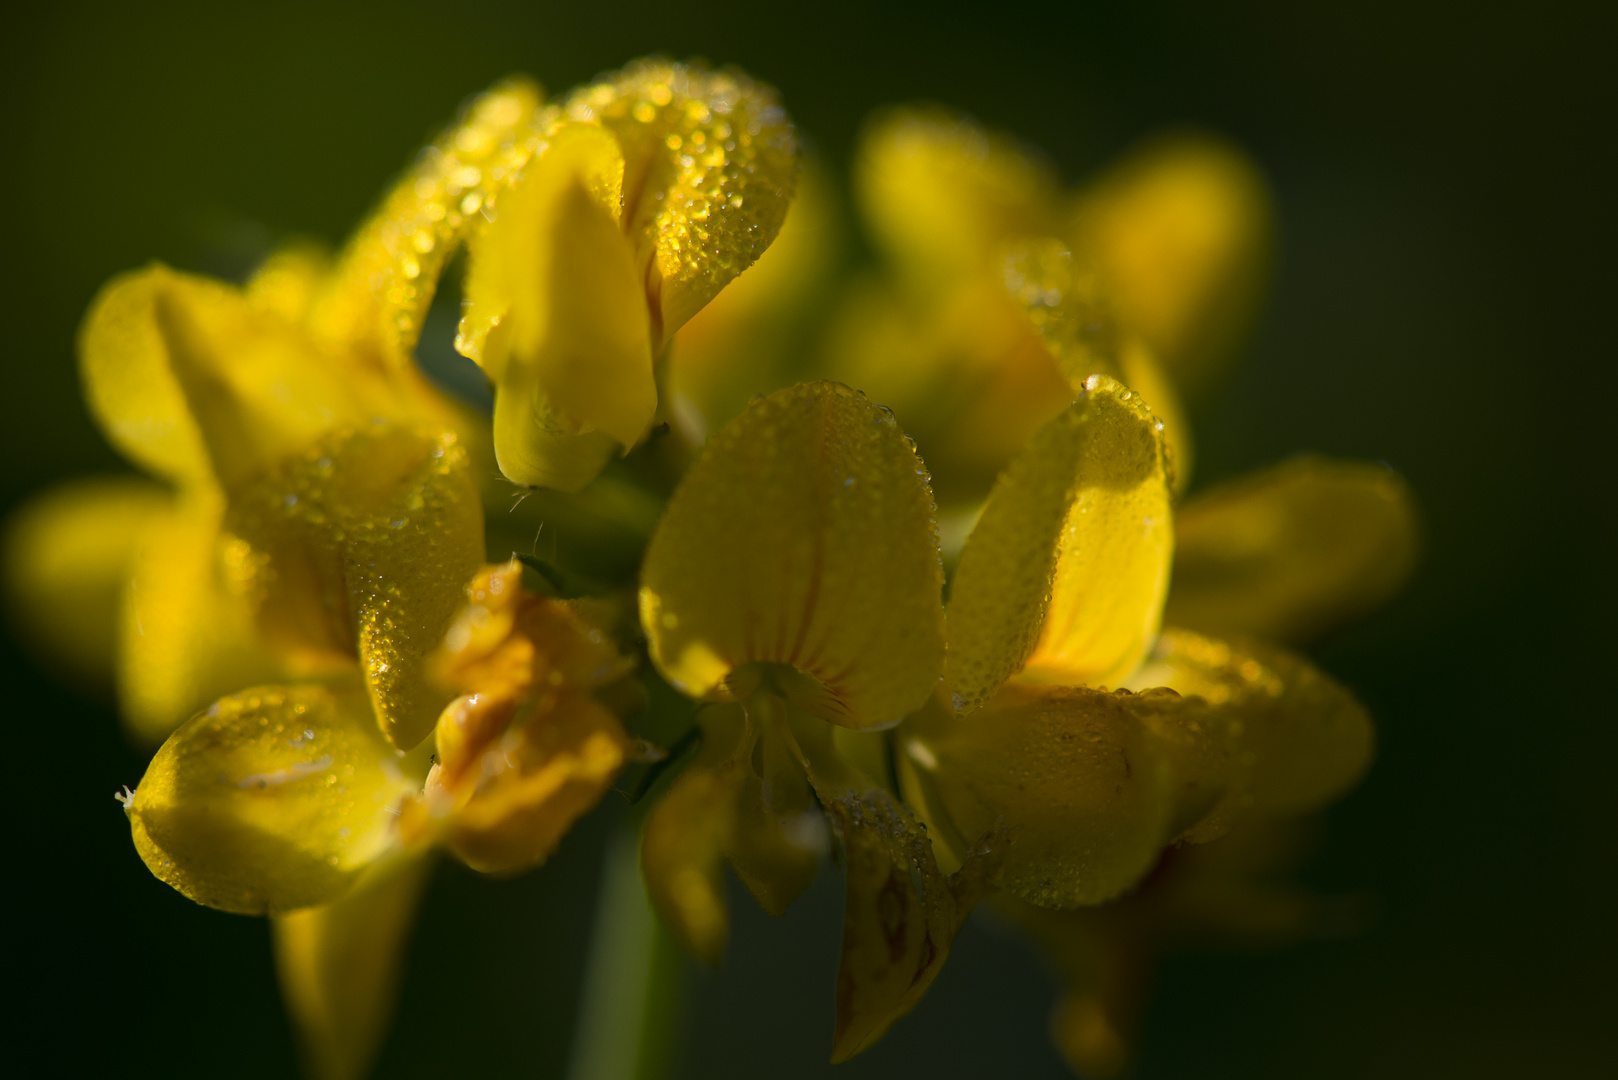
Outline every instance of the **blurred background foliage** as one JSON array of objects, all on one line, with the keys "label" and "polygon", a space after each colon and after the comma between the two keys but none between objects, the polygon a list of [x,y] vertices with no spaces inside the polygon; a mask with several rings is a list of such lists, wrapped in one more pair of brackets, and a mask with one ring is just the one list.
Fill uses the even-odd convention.
[{"label": "blurred background foliage", "polygon": [[[122,469],[79,405],[72,338],[87,301],[107,276],[157,257],[188,269],[238,275],[274,240],[301,233],[337,242],[461,99],[509,71],[530,71],[555,92],[648,51],[737,63],[773,83],[839,178],[867,110],[887,102],[941,100],[1042,147],[1070,182],[1162,124],[1206,125],[1246,146],[1272,179],[1281,227],[1273,292],[1245,366],[1198,410],[1199,487],[1302,450],[1387,461],[1409,478],[1423,506],[1428,547],[1416,582],[1393,607],[1325,644],[1322,663],[1364,696],[1380,726],[1380,758],[1365,785],[1327,815],[1304,876],[1317,890],[1348,899],[1340,936],[1271,953],[1178,956],[1161,969],[1139,1070],[1142,1077],[1597,1076],[1612,1064],[1618,859],[1612,657],[1614,400],[1614,11],[1611,5],[1232,0],[975,6],[505,3],[289,2],[272,5],[39,5],[7,14],[0,66],[6,126],[6,390],[0,397],[3,506],[66,476]],[[290,1076],[294,1061],[269,966],[267,924],[198,908],[149,876],[110,794],[144,769],[93,688],[53,681],[9,635],[0,659],[10,733],[10,1046],[41,1075]],[[564,1069],[603,838],[620,807],[608,804],[571,835],[551,865],[520,880],[492,884],[446,866],[429,894],[383,1076],[556,1076]],[[742,901],[725,970],[689,973],[679,1076],[826,1076],[841,889],[830,871],[784,923]],[[922,1007],[838,1076],[1066,1076],[1043,1031],[1056,983],[1021,943],[982,918],[970,925]]]}]

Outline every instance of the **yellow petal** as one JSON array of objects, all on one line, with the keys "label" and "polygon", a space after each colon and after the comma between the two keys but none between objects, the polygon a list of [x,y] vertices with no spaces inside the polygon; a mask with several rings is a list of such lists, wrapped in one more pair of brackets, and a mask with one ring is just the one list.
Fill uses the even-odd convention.
[{"label": "yellow petal", "polygon": [[941,873],[930,834],[898,799],[875,784],[840,752],[836,730],[786,703],[779,703],[780,729],[799,761],[842,844],[846,874],[844,933],[837,991],[837,1016],[832,1062],[844,1061],[876,1042],[893,1023],[913,1008],[941,969],[954,938],[972,908],[990,889],[1006,853],[1006,831],[996,822],[969,848],[961,847],[955,874]]},{"label": "yellow petal", "polygon": [[653,59],[636,62],[600,81],[574,90],[560,109],[565,118],[599,123],[617,137],[625,162],[624,231],[634,245],[653,311],[659,349],[690,317],[764,252],[780,229],[792,196],[797,167],[797,135],[771,88],[734,71],[711,72],[703,66]]},{"label": "yellow petal", "polygon": [[[481,757],[482,774],[475,796],[453,812],[447,832],[451,848],[472,868],[486,872],[509,872],[534,866],[549,856],[575,821],[598,802],[625,761],[627,737],[618,718],[587,695],[575,692],[550,709],[543,708],[509,727]],[[450,705],[440,726],[457,723],[461,710],[477,699],[463,697]]]},{"label": "yellow petal", "polygon": [[335,433],[234,494],[227,521],[242,587],[255,609],[261,632],[289,654],[307,663],[358,656],[384,733],[400,748],[412,748],[430,731],[449,696],[434,685],[426,665],[462,603],[463,587],[483,561],[482,513],[465,452],[451,433],[375,424],[367,429]]},{"label": "yellow petal", "polygon": [[351,891],[333,903],[277,916],[272,923],[277,968],[285,1006],[298,1035],[308,1072],[317,1080],[361,1080],[368,1075],[392,1020],[406,943],[431,862],[418,855],[399,857],[376,867]]},{"label": "yellow petal", "polygon": [[324,247],[309,241],[297,241],[277,249],[255,269],[245,288],[248,300],[256,307],[272,312],[291,323],[302,323],[308,316],[313,303],[326,281],[331,269],[331,257]]},{"label": "yellow petal", "polygon": [[1136,333],[1121,323],[1099,270],[1054,238],[1019,241],[1007,248],[1004,263],[1005,286],[1029,315],[1058,368],[1077,392],[1092,373],[1111,376],[1137,392],[1163,424],[1175,492],[1183,491],[1191,475],[1193,448],[1191,433],[1178,393],[1161,368],[1151,347]]},{"label": "yellow petal", "polygon": [[[140,742],[154,745],[211,702],[242,687],[268,683],[286,677],[292,670],[258,633],[250,605],[236,592],[232,580],[238,570],[220,530],[222,511],[217,495],[199,490],[174,502],[173,507],[127,538],[134,553],[123,591],[118,623],[118,695],[124,724]],[[301,673],[314,674],[306,664]]]},{"label": "yellow petal", "polygon": [[926,291],[962,278],[989,272],[998,246],[1011,237],[1049,232],[1057,187],[1049,172],[1006,137],[987,132],[968,118],[942,109],[894,109],[872,119],[863,133],[854,170],[854,190],[868,226],[889,260],[914,285]]},{"label": "yellow petal", "polygon": [[600,128],[575,123],[558,128],[515,186],[501,197],[499,219],[475,238],[465,290],[469,304],[457,338],[457,348],[480,363],[496,385],[495,448],[502,472],[516,482],[575,488],[590,479],[558,485],[551,442],[600,432],[626,449],[640,439],[656,410],[651,331],[642,283],[616,219],[625,164],[612,137]]},{"label": "yellow petal", "polygon": [[1307,640],[1383,604],[1404,584],[1414,566],[1419,544],[1416,508],[1408,488],[1394,472],[1380,465],[1302,457],[1210,490],[1181,506],[1176,518],[1177,552],[1166,618],[1174,624],[1218,634],[1248,634],[1289,641]]},{"label": "yellow petal", "polygon": [[791,382],[789,374],[808,335],[835,266],[843,238],[841,214],[827,169],[812,160],[807,161],[779,235],[753,266],[727,286],[681,328],[672,347],[668,386],[678,401],[695,408],[705,431],[717,430],[742,412],[753,395],[777,389]]},{"label": "yellow petal", "polygon": [[5,524],[4,559],[6,597],[17,619],[22,642],[64,673],[98,688],[111,688],[115,662],[119,609],[136,549],[136,538],[171,506],[172,496],[157,484],[134,477],[82,479],[46,491],[15,509]]},{"label": "yellow petal", "polygon": [[276,914],[331,902],[348,890],[361,872],[393,844],[393,811],[414,785],[402,773],[398,756],[380,737],[363,691],[305,685],[251,689],[220,701],[176,731],[157,752],[127,807],[138,853],[155,875],[198,903],[242,914]]},{"label": "yellow petal", "polygon": [[717,967],[723,954],[729,924],[723,878],[724,851],[733,836],[744,772],[738,757],[746,732],[741,707],[731,704],[707,708],[699,715],[704,734],[701,751],[649,813],[643,830],[641,859],[648,895],[655,909],[683,946],[706,964]]},{"label": "yellow petal", "polygon": [[541,89],[526,79],[511,79],[498,84],[474,100],[459,119],[426,150],[383,201],[375,216],[355,234],[341,255],[336,273],[316,300],[311,320],[321,338],[344,350],[373,358],[377,366],[407,367],[444,264],[473,225],[482,221],[484,207],[531,155],[534,146],[529,125],[541,97]]},{"label": "yellow petal", "polygon": [[1165,630],[1156,643],[1151,660],[1131,680],[1138,686],[1166,686],[1184,695],[1196,695],[1236,720],[1235,760],[1242,766],[1234,775],[1231,792],[1197,832],[1212,836],[1239,815],[1274,817],[1307,813],[1327,805],[1355,786],[1370,764],[1375,735],[1368,715],[1348,690],[1301,657],[1279,648],[1246,641],[1229,643],[1178,630]]},{"label": "yellow petal", "polygon": [[1113,285],[1120,315],[1162,359],[1173,379],[1189,393],[1207,385],[1239,344],[1252,321],[1267,277],[1272,241],[1272,213],[1266,183],[1251,162],[1236,148],[1208,135],[1182,134],[1158,137],[1131,152],[1080,193],[1070,234],[1075,249],[1093,253]]},{"label": "yellow petal", "polygon": [[983,274],[908,302],[901,291],[873,281],[858,281],[849,290],[827,329],[823,362],[828,372],[892,408],[916,440],[934,478],[934,486],[941,503],[980,503],[996,476],[1042,426],[1073,401],[1075,390],[1057,368],[1019,305],[1008,294],[998,275]]},{"label": "yellow petal", "polygon": [[826,802],[827,811],[843,843],[847,878],[843,940],[837,987],[837,1009],[832,1062],[843,1062],[873,1044],[919,1001],[946,961],[951,943],[978,900],[988,892],[1000,852],[984,846],[969,853],[960,871],[948,878],[939,871],[926,832],[901,804],[883,791],[870,790],[860,794],[845,793]]},{"label": "yellow petal", "polygon": [[316,349],[297,326],[253,303],[231,286],[153,266],[110,281],[93,303],[80,336],[81,366],[90,407],[111,441],[131,459],[168,477],[193,482],[212,476],[229,488],[280,457],[302,449],[328,430],[398,410],[392,392],[378,377]]},{"label": "yellow petal", "polygon": [[1300,830],[1290,822],[1247,826],[1213,843],[1172,848],[1141,887],[1112,903],[1070,910],[1043,909],[1000,892],[989,901],[996,912],[1033,937],[1059,970],[1067,986],[1049,1018],[1052,1040],[1074,1070],[1085,1076],[1108,1077],[1122,1074],[1130,1062],[1156,967],[1165,954],[1187,946],[1274,945],[1293,940],[1319,923],[1323,905],[1298,887],[1280,880],[1300,850]]},{"label": "yellow petal", "polygon": [[1158,626],[1173,543],[1161,431],[1140,398],[1109,378],[1094,375],[1087,383],[1085,395],[1045,426],[1000,479],[965,546],[952,584],[949,611],[949,680],[957,710],[971,710],[1017,671],[1036,681],[1113,686],[1137,666]]},{"label": "yellow petal", "polygon": [[[164,267],[155,266],[114,278],[103,287],[92,302],[80,330],[78,343],[81,377],[88,406],[108,440],[129,459],[155,473],[180,480],[204,478],[209,475],[208,455],[184,391],[170,369],[168,350],[154,313],[155,296],[176,276]],[[191,288],[205,299],[227,308],[234,304],[233,289],[206,279],[186,279]]]},{"label": "yellow petal", "polygon": [[[771,693],[753,695],[746,704],[747,735],[732,756],[741,778],[736,793],[736,815],[725,845],[726,858],[762,908],[770,914],[781,916],[812,883],[821,859],[829,847],[824,824],[794,740],[787,728],[784,703]],[[710,710],[722,714],[725,705]]]},{"label": "yellow petal", "polygon": [[907,799],[927,812],[930,826],[955,849],[1003,822],[1011,841],[998,883],[1029,902],[1055,908],[1100,903],[1135,885],[1152,867],[1164,847],[1208,813],[1225,790],[1231,774],[1229,717],[1203,701],[1162,690],[1139,694],[1011,683],[979,710],[961,719],[940,705],[917,715],[906,726],[903,743]]},{"label": "yellow petal", "polygon": [[826,688],[825,719],[854,728],[890,726],[923,701],[939,679],[943,656],[940,557],[925,469],[891,415],[840,384],[811,382],[759,400],[711,442],[683,479],[647,549],[640,596],[641,616],[653,660],[674,685],[693,697],[728,696],[723,682],[745,664],[788,664]]}]

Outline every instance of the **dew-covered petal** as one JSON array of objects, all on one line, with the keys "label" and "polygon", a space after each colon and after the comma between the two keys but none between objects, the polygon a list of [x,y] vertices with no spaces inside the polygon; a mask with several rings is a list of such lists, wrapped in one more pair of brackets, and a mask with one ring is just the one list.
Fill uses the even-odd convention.
[{"label": "dew-covered petal", "polygon": [[1103,902],[1130,888],[1148,872],[1165,846],[1203,818],[1226,790],[1232,771],[1229,718],[1203,701],[1162,690],[1138,694],[1010,683],[978,711],[961,719],[940,706],[916,715],[902,737],[909,801],[928,812],[929,823],[956,847],[1003,822],[1011,840],[998,883],[1027,901],[1054,908]]},{"label": "dew-covered petal", "polygon": [[618,222],[625,163],[614,138],[599,126],[566,123],[555,130],[515,185],[502,196],[498,220],[473,237],[466,287],[467,306],[457,337],[457,348],[480,364],[496,385],[495,448],[503,472],[516,482],[536,484],[547,478],[547,444],[530,435],[579,436],[599,431],[625,449],[640,439],[656,408],[651,329],[642,283]]},{"label": "dew-covered petal", "polygon": [[275,682],[293,673],[316,674],[316,666],[292,664],[258,633],[250,603],[234,587],[240,567],[221,532],[222,509],[216,494],[196,492],[175,500],[170,508],[123,538],[132,547],[132,559],[122,587],[117,622],[117,690],[124,725],[139,742],[154,746],[211,702],[242,687]]},{"label": "dew-covered petal", "polygon": [[394,815],[401,800],[418,786],[403,773],[399,756],[379,735],[367,698],[359,687],[333,689],[312,685],[261,687],[225,698],[183,725],[159,749],[126,807],[138,852],[155,875],[198,903],[242,914],[278,914],[331,902],[346,893],[363,870],[394,845]]},{"label": "dew-covered petal", "polygon": [[315,300],[311,323],[319,337],[339,348],[370,358],[380,367],[407,367],[444,264],[474,225],[485,221],[484,211],[533,153],[534,143],[529,126],[542,95],[539,87],[524,78],[503,81],[472,101],[461,116],[426,149],[385,198],[373,218],[352,237],[339,258],[337,269]]},{"label": "dew-covered petal", "polygon": [[854,191],[870,232],[891,263],[907,281],[925,291],[964,277],[989,273],[998,245],[1015,236],[1046,233],[1051,227],[1057,186],[1049,172],[1007,137],[986,131],[967,117],[939,108],[902,108],[879,114],[865,127],[854,169]]},{"label": "dew-covered petal", "polygon": [[5,594],[24,644],[61,671],[100,689],[111,689],[115,664],[119,610],[136,549],[136,538],[155,520],[169,512],[174,498],[157,483],[134,477],[107,477],[73,481],[40,493],[13,511],[5,523],[4,554]]},{"label": "dew-covered petal", "polygon": [[1383,465],[1302,457],[1212,489],[1188,501],[1177,511],[1174,575],[1165,618],[1173,624],[1216,634],[1246,634],[1287,641],[1308,640],[1380,606],[1402,587],[1412,571],[1420,542],[1415,500],[1400,477]]},{"label": "dew-covered petal", "polygon": [[1193,442],[1178,392],[1161,367],[1151,347],[1140,335],[1121,323],[1098,266],[1053,237],[1016,241],[1006,249],[1003,266],[1005,287],[1026,312],[1054,362],[1077,393],[1091,374],[1109,375],[1137,392],[1163,424],[1174,491],[1183,491],[1189,482],[1193,461]]},{"label": "dew-covered petal", "polygon": [[1251,324],[1265,285],[1272,248],[1272,213],[1267,185],[1253,164],[1239,149],[1203,133],[1160,136],[1133,150],[1079,193],[1068,235],[1075,249],[1092,253],[1111,282],[1120,315],[1162,359],[1175,382],[1191,394],[1206,386],[1231,356]]},{"label": "dew-covered petal", "polygon": [[315,1080],[363,1080],[369,1073],[392,1020],[409,935],[431,862],[420,853],[398,856],[373,867],[348,894],[329,904],[277,916],[272,923],[276,963],[284,1004],[297,1034],[307,1070]]},{"label": "dew-covered petal", "polygon": [[966,544],[952,585],[949,608],[949,683],[958,710],[973,709],[1018,671],[1031,680],[1069,684],[1114,685],[1137,666],[1158,626],[1173,545],[1168,486],[1161,431],[1142,399],[1108,377],[1092,376],[1083,396],[1041,430],[997,482]]},{"label": "dew-covered petal", "polygon": [[1355,786],[1368,768],[1374,749],[1374,731],[1368,714],[1348,690],[1300,656],[1280,648],[1247,640],[1219,641],[1187,631],[1166,629],[1159,637],[1149,660],[1131,680],[1135,686],[1166,686],[1193,700],[1204,700],[1233,721],[1236,768],[1229,792],[1192,839],[1218,834],[1239,816],[1278,817],[1308,813],[1326,806]]},{"label": "dew-covered petal", "polygon": [[824,719],[854,728],[890,726],[923,701],[939,679],[943,657],[940,558],[926,469],[890,414],[838,383],[801,384],[758,401],[710,443],[681,483],[648,547],[640,596],[641,615],[653,660],[674,685],[693,697],[730,696],[724,681],[746,664],[788,664],[826,688]]},{"label": "dew-covered petal", "polygon": [[659,348],[698,310],[761,255],[779,232],[793,194],[798,164],[797,136],[773,89],[734,70],[712,71],[701,65],[648,58],[573,91],[561,106],[559,122],[598,123],[616,137],[625,161],[623,229],[632,244],[653,314]]},{"label": "dew-covered petal", "polygon": [[881,790],[871,789],[859,793],[844,792],[825,801],[827,813],[843,845],[847,878],[842,949],[837,984],[836,1027],[831,1061],[842,1062],[872,1045],[919,1001],[946,961],[953,939],[977,902],[986,894],[1003,851],[995,842],[969,851],[961,869],[949,877],[940,872],[926,832],[900,802]]},{"label": "dew-covered petal", "polygon": [[384,733],[400,748],[412,748],[430,731],[449,695],[433,684],[426,659],[439,646],[483,557],[482,513],[465,452],[452,434],[384,424],[335,434],[241,488],[232,499],[226,524],[240,587],[254,607],[261,632],[290,656],[307,663],[358,656]]},{"label": "dew-covered petal", "polygon": [[836,272],[844,231],[834,181],[824,164],[807,160],[779,235],[753,266],[718,293],[680,329],[672,344],[666,387],[675,399],[674,417],[694,409],[704,433],[717,430],[741,413],[753,396],[788,384],[808,335],[818,328],[810,324],[820,315],[826,291]]},{"label": "dew-covered petal", "polygon": [[976,903],[989,892],[1006,851],[1006,832],[996,823],[954,857],[955,873],[942,873],[930,833],[893,794],[880,787],[843,753],[837,730],[789,705],[781,709],[782,726],[843,849],[846,876],[844,932],[837,987],[837,1009],[832,1062],[841,1062],[869,1047],[916,1004],[941,969],[956,934]]},{"label": "dew-covered petal", "polygon": [[80,335],[81,370],[91,411],[112,443],[135,462],[178,481],[198,482],[212,476],[227,488],[338,427],[399,411],[393,390],[376,375],[316,348],[298,326],[252,302],[237,289],[210,279],[183,274],[156,265],[112,279],[93,302]]}]

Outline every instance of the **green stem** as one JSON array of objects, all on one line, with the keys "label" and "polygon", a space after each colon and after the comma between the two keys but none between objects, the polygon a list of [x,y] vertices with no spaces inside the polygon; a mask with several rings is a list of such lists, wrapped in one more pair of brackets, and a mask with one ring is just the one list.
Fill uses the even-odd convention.
[{"label": "green stem", "polygon": [[641,879],[638,855],[638,815],[621,822],[607,846],[567,1080],[663,1080],[670,1076],[684,972],[683,961],[674,942],[650,908]]}]

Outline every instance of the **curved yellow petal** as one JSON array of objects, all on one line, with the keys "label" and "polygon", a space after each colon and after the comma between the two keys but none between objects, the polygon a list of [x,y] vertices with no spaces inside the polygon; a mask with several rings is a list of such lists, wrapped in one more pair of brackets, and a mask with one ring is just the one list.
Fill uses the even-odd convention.
[{"label": "curved yellow petal", "polygon": [[406,945],[431,862],[420,855],[403,855],[373,868],[352,891],[330,904],[277,916],[272,922],[275,957],[284,1003],[299,1038],[307,1070],[315,1080],[365,1080],[381,1047],[393,1015]]},{"label": "curved yellow petal", "polygon": [[295,659],[314,664],[346,656],[359,657],[381,727],[393,744],[408,750],[429,733],[449,696],[431,679],[427,664],[463,601],[463,588],[483,559],[482,513],[465,452],[453,434],[382,424],[333,434],[233,494],[226,523],[239,585],[254,607],[261,632]]},{"label": "curved yellow petal", "polygon": [[642,837],[641,863],[648,895],[655,909],[683,946],[709,966],[719,965],[729,928],[722,869],[726,850],[734,835],[744,768],[738,757],[744,745],[746,726],[741,707],[733,703],[707,708],[698,715],[704,734],[701,751],[647,815]]},{"label": "curved yellow petal", "polygon": [[255,306],[275,314],[291,323],[302,323],[308,318],[312,306],[331,273],[332,257],[322,245],[309,241],[294,241],[275,250],[255,269],[244,289],[249,301]]},{"label": "curved yellow petal", "polygon": [[217,495],[199,492],[176,500],[171,508],[125,539],[132,546],[132,559],[122,594],[118,620],[117,688],[123,723],[140,742],[155,745],[209,703],[244,686],[265,684],[287,677],[293,670],[258,632],[250,605],[234,590],[235,563],[220,531],[222,511]]},{"label": "curved yellow petal", "polygon": [[5,524],[4,553],[5,593],[23,643],[63,672],[99,688],[111,688],[115,663],[119,610],[136,549],[136,537],[168,511],[174,498],[159,485],[137,477],[108,477],[74,481],[42,492],[12,512]]},{"label": "curved yellow petal", "polygon": [[1042,429],[998,481],[965,546],[952,584],[949,607],[949,681],[957,711],[977,707],[1014,673],[1039,682],[1114,685],[1137,666],[1158,626],[1173,544],[1167,476],[1160,428],[1139,397],[1108,377],[1093,375],[1080,399]]},{"label": "curved yellow petal", "polygon": [[1176,382],[1190,394],[1204,387],[1216,376],[1251,324],[1267,278],[1274,229],[1268,189],[1260,173],[1241,151],[1210,135],[1181,133],[1157,137],[1136,148],[1079,193],[1069,234],[1076,249],[1092,253],[1112,284],[1120,316],[1152,346]]},{"label": "curved yellow petal", "polygon": [[842,950],[837,983],[837,1007],[832,1062],[845,1061],[873,1044],[899,1019],[917,1004],[946,961],[953,939],[978,901],[988,892],[1001,852],[986,846],[969,852],[960,870],[948,877],[939,871],[927,833],[897,800],[878,790],[832,798],[825,807],[843,844],[847,879]]},{"label": "curved yellow petal", "polygon": [[1236,763],[1230,792],[1206,822],[1199,824],[1196,839],[1217,834],[1238,816],[1280,817],[1308,813],[1329,804],[1356,785],[1372,761],[1375,734],[1369,716],[1349,691],[1305,659],[1285,650],[1248,641],[1224,642],[1181,630],[1167,629],[1159,636],[1150,661],[1130,680],[1136,686],[1166,686],[1193,700],[1200,698],[1234,720]]},{"label": "curved yellow petal", "polygon": [[828,373],[891,407],[903,420],[927,461],[941,505],[980,502],[998,474],[1039,428],[1072,402],[1076,392],[1054,364],[1027,317],[1008,294],[998,274],[982,274],[908,302],[900,290],[869,279],[849,287],[826,332],[823,364]]},{"label": "curved yellow petal", "polygon": [[1382,605],[1406,582],[1414,566],[1420,542],[1415,501],[1402,479],[1383,465],[1302,457],[1209,490],[1188,501],[1177,511],[1174,580],[1165,616],[1173,624],[1217,634],[1245,634],[1290,641],[1307,640]]},{"label": "curved yellow petal", "polygon": [[302,449],[328,430],[398,411],[394,394],[378,377],[317,349],[298,326],[255,304],[232,286],[154,266],[113,279],[92,304],[80,337],[81,364],[89,406],[112,442],[134,461],[173,479],[195,482],[213,476],[228,488],[286,455]]},{"label": "curved yellow petal", "polygon": [[1163,424],[1175,492],[1183,491],[1190,479],[1194,445],[1178,392],[1161,368],[1151,347],[1138,335],[1120,323],[1099,270],[1052,237],[1015,242],[1007,248],[1004,261],[1005,287],[1022,305],[1062,374],[1077,392],[1092,373],[1111,376],[1138,392]]},{"label": "curved yellow petal", "polygon": [[806,161],[793,199],[777,238],[752,267],[717,294],[680,329],[672,346],[667,386],[681,408],[693,409],[701,419],[703,432],[717,430],[742,412],[754,394],[773,391],[790,382],[789,376],[814,328],[809,321],[817,316],[843,242],[843,224],[832,179],[823,165],[812,159]]},{"label": "curved yellow petal", "polygon": [[701,307],[762,254],[780,230],[792,197],[798,163],[797,136],[773,89],[733,70],[714,72],[699,64],[647,59],[570,93],[559,113],[568,120],[599,123],[617,137],[625,162],[623,229],[633,244],[653,310],[659,348]]},{"label": "curved yellow petal", "polygon": [[653,904],[684,945],[704,962],[716,966],[723,953],[728,920],[720,868],[727,860],[763,909],[780,916],[811,884],[828,845],[824,825],[781,716],[754,699],[746,709],[735,703],[712,704],[698,714],[704,742],[701,752],[649,814],[643,838],[642,865]]},{"label": "curved yellow petal", "polygon": [[1056,185],[1050,172],[1008,138],[988,132],[966,117],[937,107],[896,109],[874,116],[862,134],[854,169],[854,189],[860,207],[875,240],[901,275],[925,291],[989,271],[1000,243],[1018,235],[1048,233],[1054,216]]},{"label": "curved yellow petal", "polygon": [[[167,346],[154,312],[155,297],[175,275],[165,267],[155,266],[114,277],[94,298],[81,326],[78,341],[81,377],[88,407],[111,444],[132,461],[153,472],[178,480],[204,479],[210,475],[207,450],[184,391],[170,369]],[[235,303],[234,291],[227,285],[205,279],[187,279],[202,299],[230,309]]]},{"label": "curved yellow petal", "polygon": [[956,718],[940,703],[908,721],[902,740],[908,801],[929,813],[929,825],[954,849],[1001,824],[1010,832],[1009,845],[998,883],[1025,900],[1051,908],[1100,903],[1130,888],[1150,870],[1164,847],[1206,815],[1226,789],[1231,773],[1229,719],[1205,702],[1163,690],[1138,694],[1010,683],[974,714]]},{"label": "curved yellow petal", "polygon": [[[574,822],[599,801],[624,763],[628,740],[619,718],[585,694],[575,694],[554,708],[538,708],[533,715],[508,725],[478,757],[482,769],[475,795],[454,810],[447,824],[447,839],[454,852],[473,868],[485,872],[511,872],[536,865],[552,854]],[[477,698],[462,698],[451,704],[439,726],[458,724],[465,710],[476,707]]]},{"label": "curved yellow petal", "polygon": [[595,805],[625,761],[628,739],[619,720],[593,692],[625,678],[634,664],[620,655],[603,630],[585,620],[575,604],[525,592],[521,587],[522,565],[514,561],[481,569],[466,590],[467,604],[456,617],[432,663],[440,682],[463,691],[440,715],[435,729],[436,761],[420,800],[407,807],[400,830],[407,843],[441,836],[466,863],[484,872],[510,872],[534,866],[549,856],[577,818]]},{"label": "curved yellow petal", "polygon": [[126,807],[138,853],[156,876],[198,903],[242,914],[277,914],[336,901],[394,842],[393,816],[400,801],[416,786],[401,771],[398,754],[379,736],[365,694],[356,687],[341,690],[302,685],[258,688],[223,699],[181,727],[160,748]]},{"label": "curved yellow petal", "polygon": [[598,127],[576,124],[560,126],[526,169],[522,180],[501,197],[499,219],[473,239],[465,291],[468,304],[457,339],[458,349],[481,364],[496,385],[495,452],[503,474],[518,482],[575,489],[592,478],[601,460],[576,480],[555,461],[571,440],[599,432],[624,449],[637,442],[650,423],[657,404],[650,321],[641,281],[617,221],[625,163],[612,136]]},{"label": "curved yellow petal", "polygon": [[386,197],[373,218],[354,235],[341,254],[336,271],[315,300],[310,322],[320,337],[338,347],[370,358],[381,367],[407,367],[443,266],[473,225],[482,222],[485,207],[532,155],[536,142],[529,126],[543,94],[530,80],[515,78],[501,82],[474,100],[458,120],[427,148]]},{"label": "curved yellow petal", "polygon": [[730,695],[723,682],[745,664],[788,664],[826,687],[825,720],[856,728],[890,726],[923,701],[939,680],[943,657],[940,556],[925,468],[890,414],[838,383],[809,383],[760,399],[710,443],[676,491],[647,549],[639,606],[653,661],[676,686],[693,697]]}]

